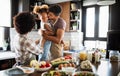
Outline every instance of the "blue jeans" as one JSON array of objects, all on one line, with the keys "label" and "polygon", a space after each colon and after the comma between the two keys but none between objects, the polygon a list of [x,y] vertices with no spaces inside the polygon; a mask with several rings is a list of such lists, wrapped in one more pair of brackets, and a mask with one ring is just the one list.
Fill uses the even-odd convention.
[{"label": "blue jeans", "polygon": [[45,61],[49,60],[49,56],[48,56],[50,53],[51,41],[46,40],[45,45],[44,43],[43,54],[41,55],[39,55],[39,60],[43,61],[44,59]]}]

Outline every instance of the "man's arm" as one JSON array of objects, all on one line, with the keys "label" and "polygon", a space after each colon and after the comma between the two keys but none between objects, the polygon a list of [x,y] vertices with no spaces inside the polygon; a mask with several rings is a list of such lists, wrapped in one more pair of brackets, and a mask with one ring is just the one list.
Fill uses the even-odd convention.
[{"label": "man's arm", "polygon": [[44,30],[43,32],[48,35],[51,36],[49,35],[54,35],[54,33],[55,32],[51,31]]},{"label": "man's arm", "polygon": [[43,37],[47,40],[49,40],[58,44],[61,43],[62,39],[63,39],[65,30],[63,29],[58,29],[56,34],[58,35],[54,36],[48,36],[47,34],[43,33]]},{"label": "man's arm", "polygon": [[52,29],[48,24],[44,24],[44,28],[46,29],[45,32],[47,35],[54,35],[54,33]]}]

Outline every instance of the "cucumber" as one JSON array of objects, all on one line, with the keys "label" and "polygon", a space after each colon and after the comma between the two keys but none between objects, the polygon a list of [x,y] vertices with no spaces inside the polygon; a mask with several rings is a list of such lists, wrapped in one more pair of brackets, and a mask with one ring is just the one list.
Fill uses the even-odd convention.
[{"label": "cucumber", "polygon": [[58,62],[53,62],[51,63],[53,67],[58,67],[59,64],[70,63],[67,61],[62,61]]}]

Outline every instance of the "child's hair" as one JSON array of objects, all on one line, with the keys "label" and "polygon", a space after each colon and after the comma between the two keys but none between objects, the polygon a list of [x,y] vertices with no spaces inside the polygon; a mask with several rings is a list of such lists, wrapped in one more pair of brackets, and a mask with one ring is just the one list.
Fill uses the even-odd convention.
[{"label": "child's hair", "polygon": [[22,13],[18,13],[13,19],[14,26],[17,32],[21,34],[25,34],[31,31],[35,24],[35,19],[33,15],[29,12],[20,12]]},{"label": "child's hair", "polygon": [[60,5],[54,4],[55,5],[51,5],[49,8],[49,12],[55,13],[54,14],[55,16],[59,16],[62,11],[62,7]]},{"label": "child's hair", "polygon": [[33,13],[37,14],[40,9],[40,6],[34,6]]},{"label": "child's hair", "polygon": [[45,4],[40,6],[35,6],[33,10],[33,13],[37,14],[40,13],[40,14],[44,12],[46,12],[47,14],[48,10],[48,5]]},{"label": "child's hair", "polygon": [[38,13],[41,13],[46,12],[47,14],[48,10],[48,5],[42,5],[39,10]]}]

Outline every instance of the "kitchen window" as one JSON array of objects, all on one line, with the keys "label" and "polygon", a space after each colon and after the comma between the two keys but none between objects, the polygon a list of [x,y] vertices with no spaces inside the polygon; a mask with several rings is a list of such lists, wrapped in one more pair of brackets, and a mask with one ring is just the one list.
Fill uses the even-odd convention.
[{"label": "kitchen window", "polygon": [[109,16],[109,11],[108,6],[103,6],[105,7],[100,7],[99,20],[99,33],[98,31],[99,35],[98,33],[99,37],[107,37],[108,28],[108,24],[109,18],[108,20]]},{"label": "kitchen window", "polygon": [[85,21],[83,25],[84,25],[84,30],[83,28],[84,36],[84,43],[85,47],[90,48],[97,48],[106,49],[107,34],[109,25],[109,6],[93,6],[89,7],[85,7],[84,10],[84,14],[85,12],[84,16],[87,18],[84,19]]},{"label": "kitchen window", "polygon": [[[86,37],[94,37],[94,31],[95,33],[94,29],[95,25],[94,26],[95,20],[95,8],[93,6],[92,8],[88,8],[87,11],[86,17],[87,15],[86,22],[86,35],[85,33]],[[91,18],[92,18],[92,19],[91,20]]]}]

